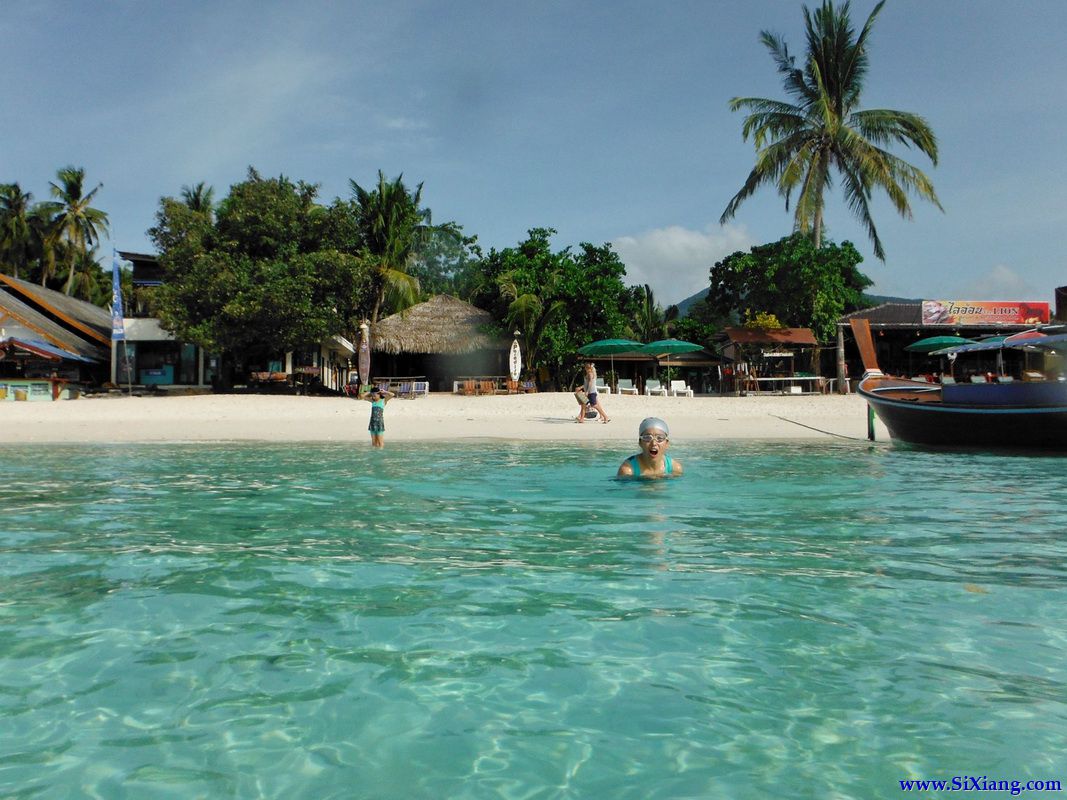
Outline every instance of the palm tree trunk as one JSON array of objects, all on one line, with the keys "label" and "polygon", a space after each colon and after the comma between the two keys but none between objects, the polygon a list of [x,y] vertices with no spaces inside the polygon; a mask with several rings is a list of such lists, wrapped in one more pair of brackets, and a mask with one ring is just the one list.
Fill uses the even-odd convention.
[{"label": "palm tree trunk", "polygon": [[65,295],[70,296],[73,288],[75,275],[75,266],[76,260],[73,251],[68,268],[69,269],[68,276],[64,289]]},{"label": "palm tree trunk", "polygon": [[385,289],[384,284],[377,292],[371,315],[371,324],[377,324],[380,308],[384,297]]}]

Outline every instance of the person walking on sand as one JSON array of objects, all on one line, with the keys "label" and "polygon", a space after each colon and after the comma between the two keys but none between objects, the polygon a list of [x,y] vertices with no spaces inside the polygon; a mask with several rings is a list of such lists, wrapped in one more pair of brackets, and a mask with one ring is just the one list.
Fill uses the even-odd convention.
[{"label": "person walking on sand", "polygon": [[371,436],[371,446],[375,448],[384,448],[384,411],[385,405],[394,395],[390,391],[374,388],[365,397],[372,405],[368,429]]},{"label": "person walking on sand", "polygon": [[578,420],[580,423],[584,423],[586,407],[591,408],[598,412],[603,423],[607,423],[610,421],[603,407],[598,401],[597,382],[597,376],[595,366],[591,361],[585,364],[585,390],[588,400],[588,406],[583,406],[582,413]]},{"label": "person walking on sand", "polygon": [[667,454],[670,445],[668,424],[660,418],[650,417],[644,419],[639,426],[639,445],[641,452],[626,459],[619,467],[616,477],[656,478],[678,476],[684,474],[681,462]]},{"label": "person walking on sand", "polygon": [[586,416],[588,405],[588,397],[585,391],[584,378],[578,380],[578,382],[575,388],[574,395],[580,407],[579,414],[575,421],[579,423],[583,422]]}]

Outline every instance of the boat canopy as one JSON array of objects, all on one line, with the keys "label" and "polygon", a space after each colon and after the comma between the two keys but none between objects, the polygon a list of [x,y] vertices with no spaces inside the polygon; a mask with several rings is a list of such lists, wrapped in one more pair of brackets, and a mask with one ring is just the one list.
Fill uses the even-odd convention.
[{"label": "boat canopy", "polygon": [[999,341],[987,341],[950,347],[935,351],[930,354],[935,356],[1007,349],[1014,349],[1037,350],[1043,349],[1052,350],[1058,347],[1067,345],[1067,333],[1057,333],[1057,334],[1033,336],[1024,338],[1024,334],[1018,334]]}]

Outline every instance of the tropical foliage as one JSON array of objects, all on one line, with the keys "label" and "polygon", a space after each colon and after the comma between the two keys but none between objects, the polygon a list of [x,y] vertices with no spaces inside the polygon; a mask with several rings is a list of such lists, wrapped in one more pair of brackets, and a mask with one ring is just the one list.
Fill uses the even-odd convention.
[{"label": "tropical foliage", "polygon": [[107,232],[107,214],[91,205],[102,184],[85,193],[85,169],[68,166],[58,171],[57,176],[59,183],[50,182],[51,194],[55,200],[44,204],[45,212],[51,215],[52,230],[51,236],[55,243],[64,245],[63,250],[66,257],[67,273],[64,291],[69,296],[75,281],[78,258],[98,243],[101,234]]},{"label": "tropical foliage", "polygon": [[57,171],[57,181],[49,183],[52,200],[34,203],[32,193],[23,191],[19,182],[0,184],[0,271],[105,306],[110,295],[110,275],[99,267],[95,247],[107,230],[107,214],[93,205],[101,184],[85,193],[85,169],[69,166]]},{"label": "tropical foliage", "polygon": [[885,2],[878,3],[857,35],[852,26],[847,2],[837,8],[831,0],[826,0],[815,11],[804,8],[807,53],[799,68],[782,38],[764,30],[759,38],[774,59],[790,101],[738,96],[730,101],[731,111],[749,111],[743,123],[743,137],[754,141],[758,159],[743,186],[730,201],[720,219],[724,223],[733,217],[742,203],[762,186],[774,185],[789,207],[795,193],[794,230],[810,236],[817,245],[823,238],[825,194],[837,172],[848,207],[865,228],[879,260],[886,257],[869,206],[875,189],[882,189],[900,215],[911,218],[910,192],[941,208],[931,180],[921,171],[884,148],[895,143],[915,148],[937,165],[937,140],[926,120],[913,113],[883,109],[860,110],[860,101],[869,66],[868,41],[874,23]]},{"label": "tropical foliage", "polygon": [[555,230],[548,228],[533,228],[528,233],[528,238],[514,247],[491,251],[481,261],[470,265],[470,271],[460,280],[473,287],[469,296],[473,303],[491,312],[500,323],[499,334],[506,337],[518,329],[526,361],[531,368],[543,368],[555,379],[572,368],[578,346],[593,340],[618,336],[626,332],[634,311],[633,296],[621,280],[626,269],[610,245],[596,246],[583,242],[575,253],[570,247],[552,251],[550,240]]},{"label": "tropical foliage", "polygon": [[213,217],[194,204],[163,197],[155,226],[148,232],[158,249],[165,278],[153,301],[163,326],[183,341],[195,343],[223,357],[224,371],[236,361],[285,350],[354,330],[368,310],[366,302],[371,295],[372,275],[368,264],[349,250],[353,242],[344,235],[355,227],[336,222],[348,212],[339,200],[331,210],[315,204],[316,186],[300,181],[295,183],[284,176],[267,180],[251,168],[247,180],[231,187],[229,195],[220,202]]},{"label": "tropical foliage", "polygon": [[819,248],[806,236],[796,233],[775,243],[752,247],[749,253],[738,251],[716,264],[710,271],[710,289],[706,302],[712,313],[720,318],[731,318],[738,321],[775,318],[789,327],[811,327],[821,342],[830,342],[835,335],[837,319],[844,314],[862,307],[864,303],[863,291],[873,283],[856,268],[863,259],[851,243],[845,242],[839,246],[829,241]]},{"label": "tropical foliage", "polygon": [[418,302],[420,289],[418,280],[410,271],[419,248],[428,240],[431,227],[429,210],[420,208],[422,183],[412,192],[405,187],[402,174],[392,181],[387,181],[379,170],[377,186],[371,190],[365,189],[353,180],[349,182],[353,193],[357,224],[363,243],[363,260],[372,267],[374,278],[374,298],[371,313],[371,323],[377,322],[387,296],[393,309],[399,311]]},{"label": "tropical foliage", "polygon": [[629,337],[645,343],[671,337],[678,315],[678,307],[674,304],[665,310],[656,300],[651,286],[647,284],[640,287],[632,287],[631,291],[635,313],[629,328]]}]

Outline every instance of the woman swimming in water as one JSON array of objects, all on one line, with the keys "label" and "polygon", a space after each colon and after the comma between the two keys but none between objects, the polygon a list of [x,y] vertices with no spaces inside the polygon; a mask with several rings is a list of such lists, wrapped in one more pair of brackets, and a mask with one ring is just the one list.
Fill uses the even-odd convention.
[{"label": "woman swimming in water", "polygon": [[649,417],[641,422],[639,428],[639,445],[642,451],[626,459],[620,466],[617,473],[617,477],[632,477],[651,478],[683,475],[683,468],[681,462],[667,454],[670,445],[669,436],[669,428],[666,422],[659,418]]}]

